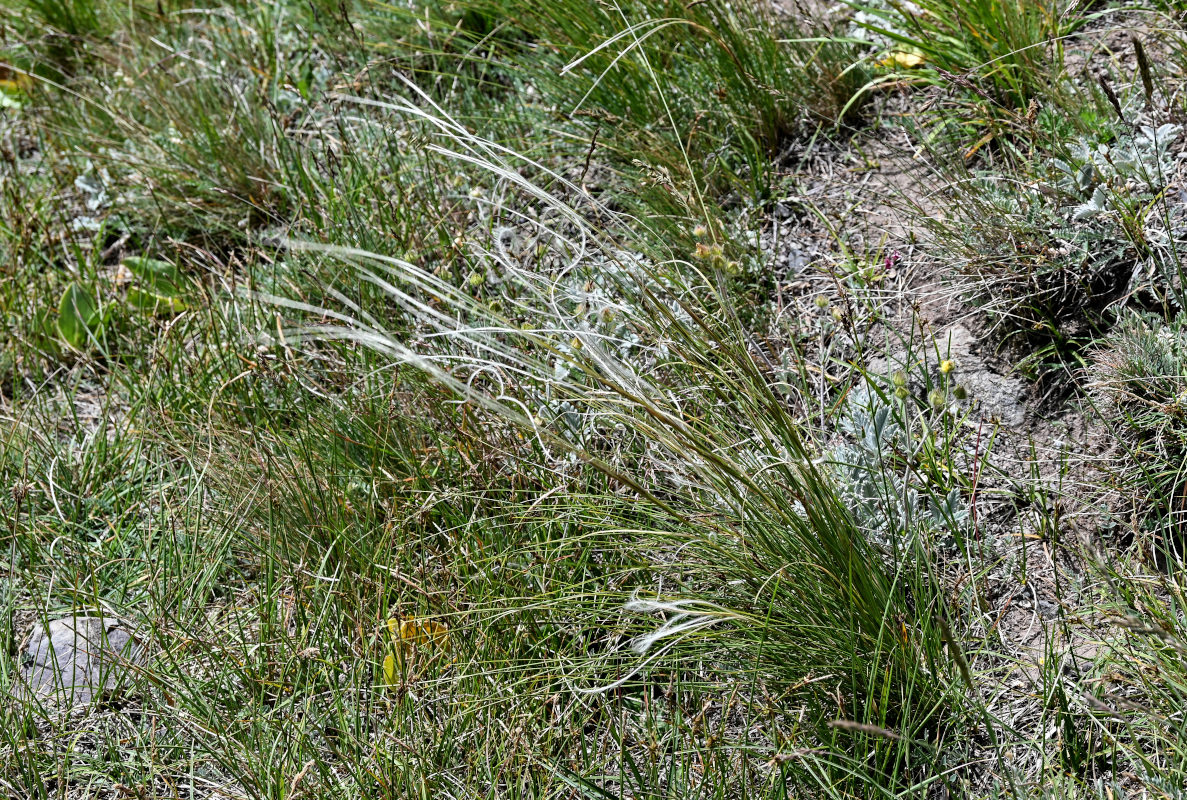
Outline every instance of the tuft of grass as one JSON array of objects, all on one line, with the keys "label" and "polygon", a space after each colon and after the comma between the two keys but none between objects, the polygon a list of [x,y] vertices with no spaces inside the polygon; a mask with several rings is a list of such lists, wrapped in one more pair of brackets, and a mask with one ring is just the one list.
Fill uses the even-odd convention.
[{"label": "tuft of grass", "polygon": [[1156,542],[1152,550],[1178,559],[1182,543],[1182,529],[1184,476],[1182,470],[1185,436],[1181,408],[1187,400],[1187,387],[1184,383],[1184,343],[1183,320],[1178,317],[1168,323],[1154,318],[1131,313],[1125,316],[1099,346],[1092,361],[1090,385],[1096,409],[1115,436],[1125,445],[1119,471],[1113,473],[1113,485],[1142,522],[1144,533]]},{"label": "tuft of grass", "polygon": [[1046,101],[1062,91],[1064,40],[1088,21],[1081,3],[1062,0],[974,0],[967,2],[928,0],[916,3],[866,3],[855,0],[850,4],[859,12],[856,21],[863,31],[884,41],[891,68],[919,60],[919,74],[905,73],[897,76],[973,90],[1009,112],[1024,111],[1032,100]]},{"label": "tuft of grass", "polygon": [[531,88],[565,126],[637,181],[656,189],[642,195],[651,206],[703,221],[711,216],[705,205],[722,196],[766,200],[773,184],[771,164],[805,131],[855,121],[859,104],[850,102],[867,77],[860,59],[863,48],[830,36],[825,24],[802,15],[778,14],[762,4],[705,3],[677,5],[649,0],[619,4],[545,5],[507,0],[485,0],[463,4],[429,4],[427,31],[410,42],[435,57],[421,56],[422,69],[440,71],[452,62],[479,63],[513,86]]},{"label": "tuft of grass", "polygon": [[[527,324],[518,325],[422,268],[391,256],[330,247],[324,252],[357,262],[360,273],[402,307],[424,347],[393,334],[361,305],[344,308],[346,326],[313,326],[300,335],[304,339],[353,341],[420,370],[461,399],[514,425],[539,446],[550,469],[582,476],[590,469],[621,485],[633,502],[602,512],[632,540],[631,550],[680,553],[667,569],[662,560],[647,569],[669,575],[673,589],[636,596],[625,608],[664,615],[666,622],[634,639],[637,665],[598,680],[612,689],[646,680],[668,651],[706,650],[704,658],[727,658],[726,667],[805,703],[810,747],[833,747],[829,782],[858,767],[849,758],[864,750],[874,755],[860,769],[898,786],[911,785],[913,753],[930,753],[930,742],[958,704],[945,677],[959,644],[952,637],[949,609],[930,570],[922,524],[908,509],[890,522],[887,539],[872,539],[851,514],[805,432],[763,375],[717,287],[712,262],[702,270],[674,255],[659,263],[626,257],[601,230],[616,223],[609,209],[575,207],[521,176],[542,166],[523,162],[441,117],[438,149],[465,163],[477,163],[519,190],[503,201],[523,222],[517,233],[533,240],[542,263],[527,269],[504,256],[498,245],[474,241],[469,268],[495,278]],[[842,663],[847,677],[836,688],[821,684]],[[629,320],[629,340],[615,330],[617,319]],[[836,717],[857,722],[848,728],[827,726]],[[404,112],[424,115],[410,102]],[[562,590],[556,602],[572,603]]]}]

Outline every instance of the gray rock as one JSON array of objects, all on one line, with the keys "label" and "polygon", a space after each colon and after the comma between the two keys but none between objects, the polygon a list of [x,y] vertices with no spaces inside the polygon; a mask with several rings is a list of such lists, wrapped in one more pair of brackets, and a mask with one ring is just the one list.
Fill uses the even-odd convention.
[{"label": "gray rock", "polygon": [[990,368],[978,355],[979,344],[975,338],[964,326],[957,324],[937,337],[940,353],[952,359],[956,365],[955,380],[967,389],[970,401],[982,415],[998,420],[1006,426],[1017,427],[1024,425],[1026,414],[1025,400],[1027,392],[1025,382],[1015,377],[1002,375]]},{"label": "gray rock", "polygon": [[95,697],[115,688],[139,659],[140,653],[139,643],[132,628],[118,619],[93,616],[78,616],[59,619],[35,627],[24,654],[20,678],[13,693],[24,700],[35,698],[72,706],[89,704]]},{"label": "gray rock", "polygon": [[[956,324],[935,336],[935,345],[927,346],[927,360],[933,382],[939,379],[937,351],[940,359],[951,359],[956,366],[952,376],[956,384],[964,386],[968,393],[968,402],[976,414],[985,419],[999,421],[1010,428],[1024,425],[1026,414],[1026,386],[1020,379],[1000,374],[989,367],[979,355],[977,339],[963,326]],[[915,385],[920,366],[919,359],[912,361],[905,352],[898,352],[883,358],[871,358],[868,362],[869,373],[888,377],[900,369],[912,377],[912,390],[919,391],[922,387]]]}]

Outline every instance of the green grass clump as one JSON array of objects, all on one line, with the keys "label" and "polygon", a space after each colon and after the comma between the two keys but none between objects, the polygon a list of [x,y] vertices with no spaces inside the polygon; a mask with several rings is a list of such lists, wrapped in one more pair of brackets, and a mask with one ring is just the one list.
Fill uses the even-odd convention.
[{"label": "green grass clump", "polygon": [[659,191],[643,194],[654,207],[670,206],[676,213],[703,221],[714,198],[738,194],[743,199],[766,199],[772,184],[771,163],[803,132],[856,120],[857,105],[849,103],[866,78],[860,60],[864,48],[830,37],[826,25],[800,15],[779,15],[759,4],[637,2],[609,5],[592,3],[544,5],[505,0],[433,6],[428,36],[410,42],[436,57],[420,56],[421,69],[441,71],[453,61],[471,65],[476,58],[489,59],[501,78],[518,86],[530,86],[558,121],[610,157],[615,166]]},{"label": "green grass clump", "polygon": [[1100,626],[1100,639],[1094,665],[1095,728],[1113,741],[1113,760],[1121,758],[1152,792],[1167,792],[1187,774],[1187,734],[1177,716],[1187,682],[1183,659],[1184,618],[1182,613],[1185,503],[1183,466],[1187,453],[1187,425],[1183,408],[1187,398],[1187,334],[1181,313],[1169,320],[1159,315],[1127,312],[1093,351],[1089,371],[1089,401],[1112,447],[1101,456],[1098,466],[1104,479],[1092,487],[1114,511],[1103,527],[1108,533],[1092,549],[1092,564],[1103,582],[1097,603],[1107,624]]},{"label": "green grass clump", "polygon": [[[626,609],[666,614],[668,620],[634,638],[640,664],[618,679],[613,673],[599,678],[614,687],[646,677],[658,655],[694,648],[729,671],[806,702],[809,747],[830,747],[830,780],[840,780],[859,750],[868,748],[872,758],[860,768],[902,787],[920,778],[911,755],[931,752],[926,744],[960,705],[950,691],[945,640],[956,625],[928,567],[928,542],[909,510],[890,522],[888,539],[873,539],[840,497],[833,474],[820,468],[805,426],[787,408],[741,342],[743,338],[712,278],[685,261],[667,260],[656,266],[620,255],[605,227],[628,224],[601,207],[571,206],[522,178],[523,166],[500,149],[442,120],[443,141],[468,163],[481,162],[493,176],[519,187],[502,201],[537,222],[517,232],[534,240],[535,265],[520,266],[477,230],[469,267],[496,282],[526,324],[515,324],[482,302],[405,260],[330,247],[327,252],[359,261],[364,278],[385,288],[429,346],[413,347],[379,323],[366,306],[345,309],[350,327],[317,326],[306,337],[352,340],[420,370],[462,399],[507,421],[540,446],[545,463],[585,484],[595,474],[620,484],[637,499],[628,506],[603,512],[633,540],[632,549],[681,552],[669,573],[672,588],[632,598]],[[840,692],[831,705],[811,678],[849,662]],[[836,717],[856,727],[829,728]],[[647,570],[668,574],[661,561]]]},{"label": "green grass clump", "polygon": [[1187,452],[1187,428],[1183,421],[1183,407],[1187,399],[1187,353],[1181,316],[1167,323],[1153,317],[1129,314],[1101,344],[1092,361],[1091,374],[1096,406],[1112,431],[1125,444],[1123,467],[1115,476],[1117,487],[1142,518],[1144,528],[1159,539],[1159,548],[1181,548],[1184,489],[1183,459]]},{"label": "green grass clump", "polygon": [[1057,0],[974,0],[970,2],[952,2],[948,0],[926,0],[916,3],[851,3],[862,15],[857,22],[865,30],[890,42],[890,67],[912,65],[911,55],[923,59],[919,65],[928,81],[960,88],[963,82],[1006,111],[1024,110],[1031,99],[1045,100],[1058,93],[1063,71],[1064,40],[1086,22],[1086,17],[1080,3]]}]

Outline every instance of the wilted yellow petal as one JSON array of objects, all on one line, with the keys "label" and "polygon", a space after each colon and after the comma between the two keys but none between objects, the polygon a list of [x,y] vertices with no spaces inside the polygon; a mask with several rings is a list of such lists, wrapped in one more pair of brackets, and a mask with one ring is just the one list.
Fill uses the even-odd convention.
[{"label": "wilted yellow petal", "polygon": [[392,618],[387,621],[388,630],[401,645],[410,646],[430,646],[442,650],[448,650],[450,645],[448,628],[446,624],[425,618]]},{"label": "wilted yellow petal", "polygon": [[415,645],[426,646],[433,646],[446,651],[449,646],[449,640],[448,629],[446,625],[432,620],[411,618],[401,621],[399,628],[399,636],[402,641]]},{"label": "wilted yellow petal", "polygon": [[912,69],[922,66],[925,62],[925,58],[920,54],[902,51],[896,51],[886,58],[879,62],[879,66],[888,67],[892,67],[900,69]]},{"label": "wilted yellow petal", "polygon": [[[409,679],[415,679],[415,675],[407,675],[406,670],[418,664],[425,666],[439,662],[439,658],[448,653],[451,646],[448,626],[444,623],[424,618],[392,618],[385,621],[391,640],[390,649],[383,662],[384,674],[389,685]],[[417,657],[417,650],[432,651]]]},{"label": "wilted yellow petal", "polygon": [[13,93],[31,90],[33,83],[33,78],[26,74],[18,72],[8,74],[11,76],[0,79],[0,91],[8,93]]}]

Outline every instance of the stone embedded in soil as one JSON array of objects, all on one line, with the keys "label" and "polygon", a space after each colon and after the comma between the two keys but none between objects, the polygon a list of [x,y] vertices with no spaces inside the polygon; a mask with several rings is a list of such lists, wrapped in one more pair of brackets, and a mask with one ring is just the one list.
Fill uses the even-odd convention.
[{"label": "stone embedded in soil", "polygon": [[942,358],[952,358],[957,368],[955,373],[956,381],[967,389],[970,400],[983,415],[998,419],[1005,425],[1015,427],[1023,425],[1026,417],[1026,384],[1020,379],[1002,375],[988,367],[977,354],[978,341],[964,326],[956,324],[936,338]]},{"label": "stone embedded in soil", "polygon": [[37,698],[71,706],[88,705],[95,697],[115,688],[139,657],[139,648],[135,633],[126,623],[111,618],[79,616],[63,618],[35,627],[23,657],[21,674],[13,690],[13,695],[23,699]]},{"label": "stone embedded in soil", "polygon": [[1015,427],[1022,426],[1025,421],[1026,407],[1024,402],[1025,388],[1021,381],[1000,375],[987,369],[973,370],[958,378],[968,391],[970,400],[976,404],[982,415],[997,419],[1006,426]]},{"label": "stone embedded in soil", "polygon": [[[1009,427],[1022,427],[1026,418],[1026,387],[1022,380],[1001,374],[990,368],[978,354],[978,341],[964,326],[956,324],[935,336],[933,345],[927,344],[927,357],[933,380],[938,378],[937,351],[940,359],[951,359],[956,366],[952,376],[957,384],[964,386],[968,393],[968,401],[981,417],[999,421]],[[913,377],[917,374],[918,363],[909,363],[905,351],[882,358],[869,359],[869,372],[889,377],[895,371],[902,370]]]}]

